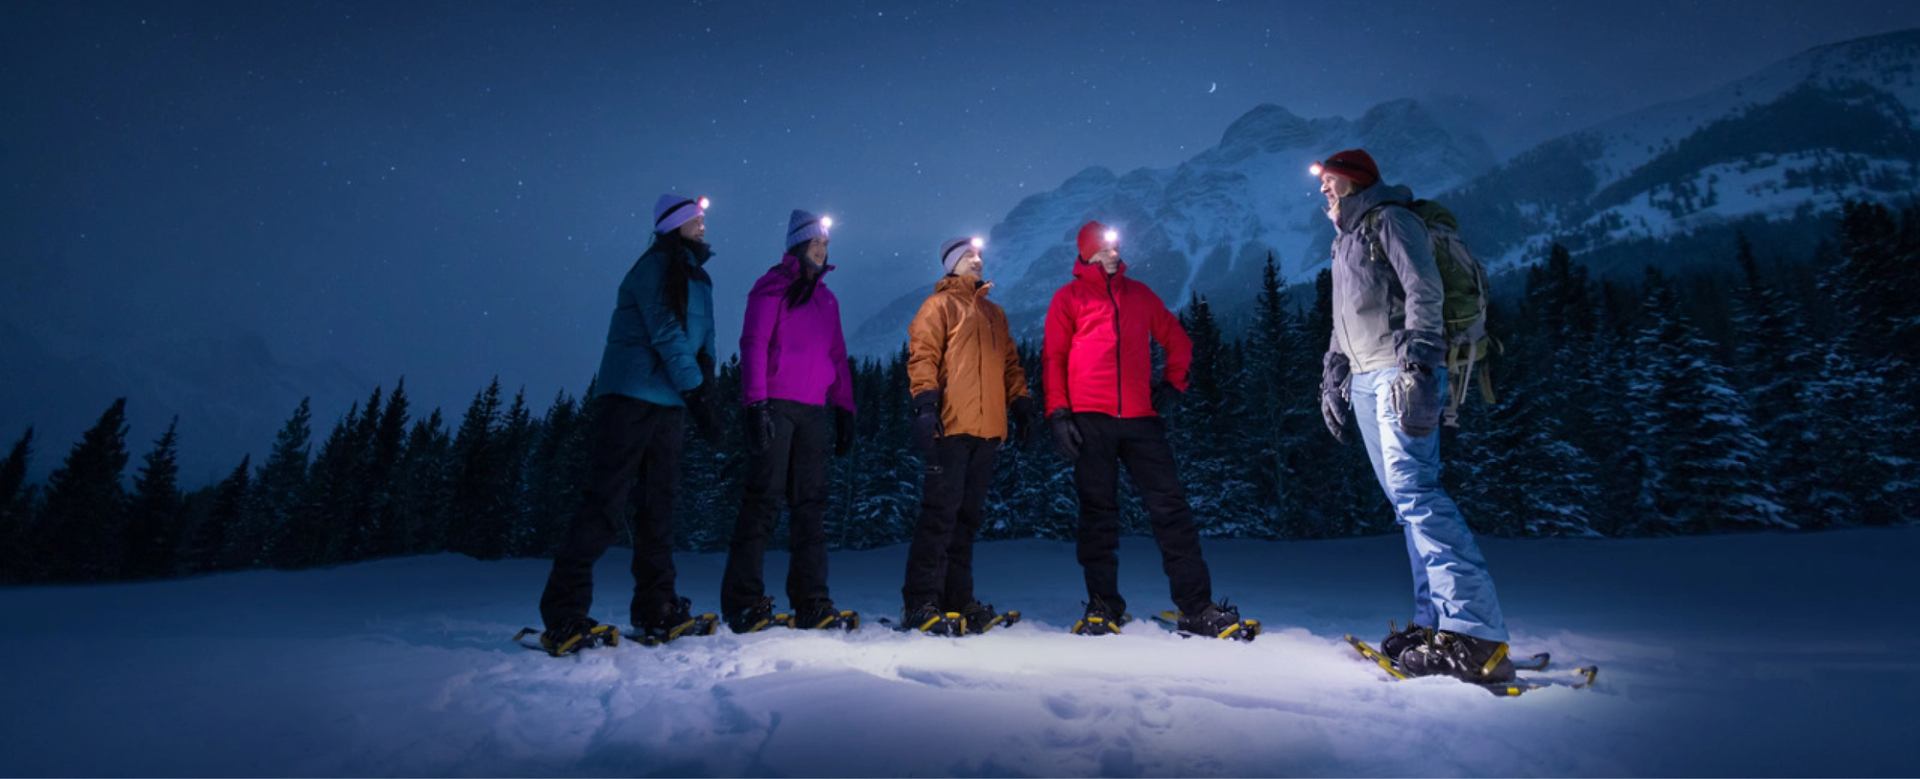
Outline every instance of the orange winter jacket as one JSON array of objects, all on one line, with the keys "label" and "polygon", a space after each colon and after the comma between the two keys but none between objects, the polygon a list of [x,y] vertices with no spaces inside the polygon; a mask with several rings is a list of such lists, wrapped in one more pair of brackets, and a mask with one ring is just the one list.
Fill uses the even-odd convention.
[{"label": "orange winter jacket", "polygon": [[950,274],[940,280],[909,326],[909,352],[907,367],[912,395],[936,389],[942,390],[940,415],[945,435],[968,435],[989,439],[1007,438],[1007,408],[1014,399],[1029,395],[1025,375],[1002,308],[985,298],[992,284]]}]

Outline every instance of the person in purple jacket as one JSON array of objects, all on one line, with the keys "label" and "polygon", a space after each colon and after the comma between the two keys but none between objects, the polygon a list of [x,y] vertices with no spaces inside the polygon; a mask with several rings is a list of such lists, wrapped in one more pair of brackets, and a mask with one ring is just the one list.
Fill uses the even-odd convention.
[{"label": "person in purple jacket", "polygon": [[[836,609],[828,595],[826,543],[823,518],[827,502],[826,483],[828,451],[844,456],[853,446],[855,403],[837,299],[824,283],[831,219],[795,209],[790,217],[785,256],[756,282],[750,292],[740,344],[742,397],[750,461],[743,501],[730,546],[721,593],[722,616],[733,631],[744,634],[780,624],[809,629],[858,627],[858,614]],[[790,564],[786,584],[792,615],[775,615],[762,578],[764,549],[785,500],[790,510]]]}]

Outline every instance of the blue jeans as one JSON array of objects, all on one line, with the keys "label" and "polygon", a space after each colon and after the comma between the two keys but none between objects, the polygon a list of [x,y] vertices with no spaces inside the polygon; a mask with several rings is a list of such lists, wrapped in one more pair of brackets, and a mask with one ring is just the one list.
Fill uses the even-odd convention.
[{"label": "blue jeans", "polygon": [[[1356,426],[1360,431],[1377,478],[1404,531],[1414,583],[1414,623],[1504,643],[1509,635],[1486,562],[1456,504],[1445,491],[1440,480],[1439,432],[1414,439],[1401,430],[1388,400],[1390,387],[1400,371],[1395,367],[1351,375],[1350,395]],[[1444,406],[1447,383],[1445,369],[1437,372]]]}]

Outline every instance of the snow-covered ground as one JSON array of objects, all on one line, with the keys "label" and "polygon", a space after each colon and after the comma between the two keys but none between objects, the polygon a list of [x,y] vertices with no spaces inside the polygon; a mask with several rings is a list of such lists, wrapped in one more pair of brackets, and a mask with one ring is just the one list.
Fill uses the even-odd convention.
[{"label": "snow-covered ground", "polygon": [[[726,634],[650,649],[628,644],[559,661],[508,643],[513,630],[532,622],[546,563],[433,556],[306,572],[253,572],[154,584],[0,590],[6,694],[0,730],[0,775],[1543,775],[1920,775],[1920,759],[1910,745],[1920,693],[1920,615],[1910,604],[1920,528],[1653,540],[1486,542],[1519,650],[1604,666],[1597,690],[1550,689],[1507,700],[1444,679],[1389,683],[1339,641],[1348,630],[1373,638],[1406,613],[1401,542],[1396,537],[1292,543],[1211,540],[1206,547],[1217,587],[1271,631],[1253,644],[1181,639],[1144,623],[1115,638],[1068,636],[1083,591],[1070,545],[1035,541],[988,543],[977,551],[982,596],[1026,611],[1029,622],[988,636],[956,640],[896,634],[873,625],[855,634]],[[835,598],[872,616],[894,611],[904,548],[834,554]],[[1149,541],[1130,538],[1123,549],[1124,583],[1136,614],[1164,607],[1165,583]],[[615,549],[599,568],[601,620],[624,618],[628,551]],[[682,590],[711,609],[723,559],[717,555],[680,556]],[[769,556],[769,582],[782,581],[785,557]]]}]

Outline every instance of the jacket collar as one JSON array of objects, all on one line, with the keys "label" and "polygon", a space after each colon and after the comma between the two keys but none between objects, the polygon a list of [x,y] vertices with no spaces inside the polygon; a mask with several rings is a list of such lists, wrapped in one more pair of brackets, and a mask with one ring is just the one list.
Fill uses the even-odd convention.
[{"label": "jacket collar", "polygon": [[[790,278],[799,278],[802,274],[802,265],[805,261],[796,255],[786,254],[775,268]],[[822,266],[817,277],[823,279],[825,274],[835,269],[835,265],[829,263]]]},{"label": "jacket collar", "polygon": [[992,282],[979,281],[955,274],[950,274],[943,277],[936,283],[935,292],[965,295],[976,298],[984,297],[993,287]]},{"label": "jacket collar", "polygon": [[1409,203],[1412,199],[1412,191],[1405,186],[1389,185],[1382,182],[1340,199],[1339,218],[1336,227],[1341,234],[1348,234],[1357,230],[1366,214],[1384,205]]},{"label": "jacket collar", "polygon": [[[1099,265],[1082,261],[1076,258],[1072,271],[1074,278],[1103,284],[1106,280],[1106,275],[1103,268]],[[1116,279],[1122,278],[1126,275],[1127,266],[1124,259],[1117,263],[1116,270],[1112,276]]]}]

